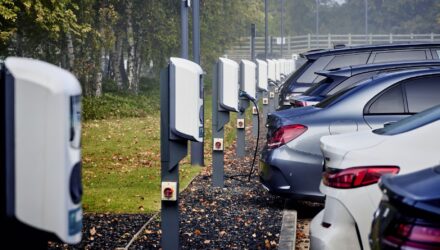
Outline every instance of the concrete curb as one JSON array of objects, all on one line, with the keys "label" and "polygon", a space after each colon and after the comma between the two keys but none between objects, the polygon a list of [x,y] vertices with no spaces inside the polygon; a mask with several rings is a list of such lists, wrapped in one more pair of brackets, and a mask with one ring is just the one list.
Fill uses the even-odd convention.
[{"label": "concrete curb", "polygon": [[285,207],[283,211],[283,216],[279,242],[278,249],[281,250],[295,250],[296,237],[297,217],[297,211],[293,209],[289,208],[286,201],[285,206]]}]

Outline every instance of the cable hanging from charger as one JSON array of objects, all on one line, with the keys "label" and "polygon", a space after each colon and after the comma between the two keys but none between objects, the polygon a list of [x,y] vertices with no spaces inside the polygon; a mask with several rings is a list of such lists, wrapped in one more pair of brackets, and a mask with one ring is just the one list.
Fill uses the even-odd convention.
[{"label": "cable hanging from charger", "polygon": [[[248,177],[247,182],[250,182],[251,177],[254,172],[256,158],[258,150],[259,145],[260,127],[260,118],[258,105],[256,101],[256,99],[251,96],[246,92],[240,90],[239,97],[244,97],[251,101],[256,109],[257,115],[257,135],[256,144],[253,157],[251,168],[248,174],[240,174],[228,176],[226,176],[227,178],[234,179],[241,181],[243,181],[237,178],[238,177]],[[244,110],[240,110],[240,112],[244,112]]]}]

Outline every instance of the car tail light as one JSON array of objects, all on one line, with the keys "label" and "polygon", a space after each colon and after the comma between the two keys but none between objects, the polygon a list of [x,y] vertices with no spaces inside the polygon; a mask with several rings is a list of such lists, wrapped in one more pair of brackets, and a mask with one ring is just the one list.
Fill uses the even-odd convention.
[{"label": "car tail light", "polygon": [[404,223],[396,223],[392,229],[388,231],[383,240],[383,244],[391,246],[399,246],[403,249],[440,249],[440,225],[423,225]]},{"label": "car tail light", "polygon": [[304,107],[308,106],[308,103],[305,101],[294,100],[292,104],[293,107]]},{"label": "car tail light", "polygon": [[368,185],[372,184],[377,183],[382,175],[387,174],[397,174],[399,171],[399,167],[393,166],[372,166],[370,167],[357,167],[349,168],[341,171],[337,171],[328,168],[323,177],[323,181],[324,185],[336,188],[342,188],[340,189],[349,188],[354,188]]},{"label": "car tail light", "polygon": [[269,138],[267,144],[268,148],[272,149],[277,148],[293,140],[302,134],[307,130],[307,127],[303,125],[299,124],[292,124],[294,125],[289,125],[281,127],[276,131],[275,132],[271,138]]}]

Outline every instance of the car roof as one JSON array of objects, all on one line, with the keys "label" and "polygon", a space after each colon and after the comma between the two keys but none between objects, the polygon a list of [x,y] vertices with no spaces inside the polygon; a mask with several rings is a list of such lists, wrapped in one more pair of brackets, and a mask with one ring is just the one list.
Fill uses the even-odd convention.
[{"label": "car roof", "polygon": [[[408,79],[417,77],[433,75],[440,75],[440,68],[420,68],[416,69],[411,69],[399,71],[388,72],[384,72],[363,80],[358,84],[347,89],[342,90],[327,98],[331,98],[337,95],[339,96],[330,103],[335,104],[344,99],[349,98],[357,102],[358,98],[366,93],[374,93],[373,89],[385,89],[394,84]],[[341,107],[346,106],[343,103]],[[337,94],[340,93],[340,95]]]},{"label": "car roof", "polygon": [[372,71],[389,69],[407,67],[412,67],[423,66],[428,67],[432,66],[436,67],[440,66],[440,60],[422,60],[418,61],[413,61],[393,62],[370,64],[366,64],[351,66],[344,67],[326,70],[315,72],[316,74],[327,77],[331,78],[338,77],[350,77],[354,75]]},{"label": "car roof", "polygon": [[440,47],[440,43],[397,43],[393,44],[378,44],[372,45],[350,46],[346,46],[339,48],[332,49],[328,49],[312,50],[301,54],[300,56],[308,59],[309,60],[315,60],[323,56],[333,55],[340,54],[348,54],[360,52],[364,52],[380,50],[403,50],[417,48],[425,48]]},{"label": "car roof", "polygon": [[387,72],[383,72],[373,76],[372,79],[375,80],[385,79],[392,78],[397,78],[401,77],[406,79],[407,78],[429,75],[440,74],[440,68],[417,68],[415,69],[408,69],[400,71]]}]

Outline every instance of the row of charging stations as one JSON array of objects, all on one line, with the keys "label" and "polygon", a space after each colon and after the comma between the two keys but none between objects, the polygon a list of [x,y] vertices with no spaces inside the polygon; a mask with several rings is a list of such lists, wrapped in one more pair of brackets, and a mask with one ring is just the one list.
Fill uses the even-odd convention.
[{"label": "row of charging stations", "polygon": [[5,60],[1,68],[0,83],[0,113],[1,119],[0,134],[0,178],[1,214],[0,223],[4,237],[3,244],[13,244],[18,247],[47,248],[47,240],[58,240],[71,244],[79,243],[81,239],[82,219],[81,199],[82,195],[80,150],[81,124],[81,105],[80,101],[81,89],[79,82],[72,74],[56,66],[40,61],[23,58],[10,57]]},{"label": "row of charging stations", "polygon": [[[187,147],[188,141],[195,141],[202,142],[204,137],[203,98],[203,89],[202,82],[203,70],[199,65],[189,60],[178,58],[171,58],[168,67],[161,72],[161,170],[162,184],[161,193],[162,199],[161,218],[162,236],[161,245],[163,249],[179,249],[179,211],[178,206],[179,182],[178,169],[179,163],[187,154]],[[291,73],[294,69],[294,64],[288,60],[256,60],[255,62],[243,60],[239,63],[226,58],[219,58],[214,68],[212,121],[213,187],[224,187],[224,125],[229,123],[229,112],[237,112],[237,156],[244,156],[245,136],[245,112],[251,100],[255,105],[255,113],[258,114],[258,99],[262,97],[264,116],[269,112],[269,99],[275,97],[270,94],[274,87],[279,86],[283,78]]]},{"label": "row of charging stations", "polygon": [[[58,240],[71,244],[79,243],[81,239],[82,217],[81,199],[82,195],[80,137],[81,133],[81,87],[76,78],[70,73],[56,66],[36,60],[10,57],[6,59],[0,70],[0,160],[0,224],[5,237],[4,243],[11,243],[18,247],[45,248],[48,240]],[[204,134],[202,70],[199,65],[185,59],[171,58],[169,65],[161,74],[161,102],[162,224],[162,248],[167,249],[179,249],[178,172],[179,161],[186,156],[188,141],[203,142]],[[252,62],[243,59],[240,64],[225,58],[220,58],[216,66],[215,91],[216,92],[215,109],[219,115],[223,111],[223,118],[216,117],[216,133],[222,129],[230,112],[239,112],[237,127],[240,131],[244,141],[244,112],[249,105],[249,100],[257,99],[259,93],[267,93],[270,89],[270,82],[281,82],[281,74],[291,71],[287,62],[269,60]],[[223,138],[215,137],[212,150],[222,152],[224,148]],[[263,105],[269,104],[263,97]]]}]

